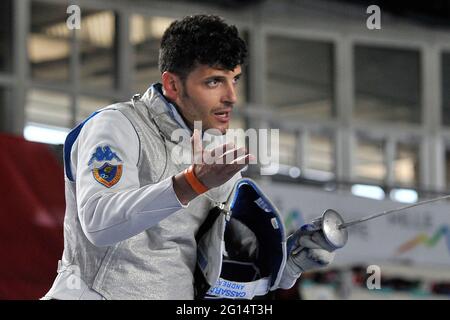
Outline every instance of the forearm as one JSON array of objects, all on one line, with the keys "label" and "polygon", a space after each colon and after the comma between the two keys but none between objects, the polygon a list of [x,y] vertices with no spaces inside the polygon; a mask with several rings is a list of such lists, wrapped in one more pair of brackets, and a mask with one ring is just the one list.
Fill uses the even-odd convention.
[{"label": "forearm", "polygon": [[84,205],[79,207],[79,216],[81,224],[86,236],[94,245],[101,246],[112,245],[136,235],[153,226],[177,211],[183,208],[174,191],[174,186],[172,183],[172,178],[167,178],[159,183],[132,190],[128,190],[111,193],[96,194],[90,197]]}]

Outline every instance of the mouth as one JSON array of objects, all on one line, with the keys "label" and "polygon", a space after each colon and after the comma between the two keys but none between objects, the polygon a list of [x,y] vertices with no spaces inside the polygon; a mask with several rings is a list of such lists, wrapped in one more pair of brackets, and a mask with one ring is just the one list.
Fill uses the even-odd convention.
[{"label": "mouth", "polygon": [[223,111],[216,112],[213,114],[216,119],[220,122],[225,123],[229,122],[229,121],[231,117],[231,110],[221,110]]}]

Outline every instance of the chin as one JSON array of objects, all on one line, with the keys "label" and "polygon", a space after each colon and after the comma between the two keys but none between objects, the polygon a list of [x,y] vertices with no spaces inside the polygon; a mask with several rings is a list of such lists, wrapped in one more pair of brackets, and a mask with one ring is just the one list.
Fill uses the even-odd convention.
[{"label": "chin", "polygon": [[226,134],[226,132],[229,128],[229,123],[223,124],[225,123],[213,123],[204,130],[208,130],[212,129],[220,131],[222,135]]},{"label": "chin", "polygon": [[227,129],[228,131],[229,125],[230,124],[222,125],[224,124],[220,125],[216,127],[222,134],[222,135],[226,134]]}]

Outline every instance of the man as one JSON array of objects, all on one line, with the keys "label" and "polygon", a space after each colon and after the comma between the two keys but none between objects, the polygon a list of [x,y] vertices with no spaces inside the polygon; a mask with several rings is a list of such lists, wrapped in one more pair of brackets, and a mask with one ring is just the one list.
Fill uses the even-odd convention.
[{"label": "man", "polygon": [[[134,96],[131,103],[119,103],[99,110],[72,131],[68,136],[64,146],[67,208],[64,225],[65,248],[62,259],[59,263],[57,278],[45,299],[194,299],[194,275],[197,245],[195,238],[196,233],[215,203],[210,200],[225,201],[244,166],[255,157],[231,144],[218,146],[207,151],[201,148],[201,132],[194,130],[194,121],[201,121],[203,130],[218,129],[223,135],[228,128],[232,110],[236,100],[236,85],[247,55],[247,50],[235,27],[226,24],[217,16],[196,15],[172,23],[162,36],[159,60],[162,84],[153,84],[142,97]],[[283,282],[285,287],[292,286],[300,273],[310,267],[328,263],[332,258],[332,254],[316,254],[324,248],[313,241],[311,251],[303,251],[301,259],[288,261]],[[183,129],[191,133],[195,156],[201,163],[187,164],[171,156],[180,143],[173,136],[173,131]],[[200,161],[205,156],[215,159],[215,163],[210,164]],[[181,147],[188,150],[192,148],[190,143]],[[226,157],[228,164],[219,164]]]}]

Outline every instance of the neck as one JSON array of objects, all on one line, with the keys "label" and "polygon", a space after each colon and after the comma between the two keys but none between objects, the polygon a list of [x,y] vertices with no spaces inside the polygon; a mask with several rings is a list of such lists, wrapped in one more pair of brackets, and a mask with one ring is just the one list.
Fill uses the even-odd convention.
[{"label": "neck", "polygon": [[167,97],[164,93],[164,88],[162,93],[165,99],[171,104],[172,104],[188,128],[193,132],[194,127],[193,123],[192,123],[189,121],[187,119],[184,115],[182,109],[176,102]]}]

